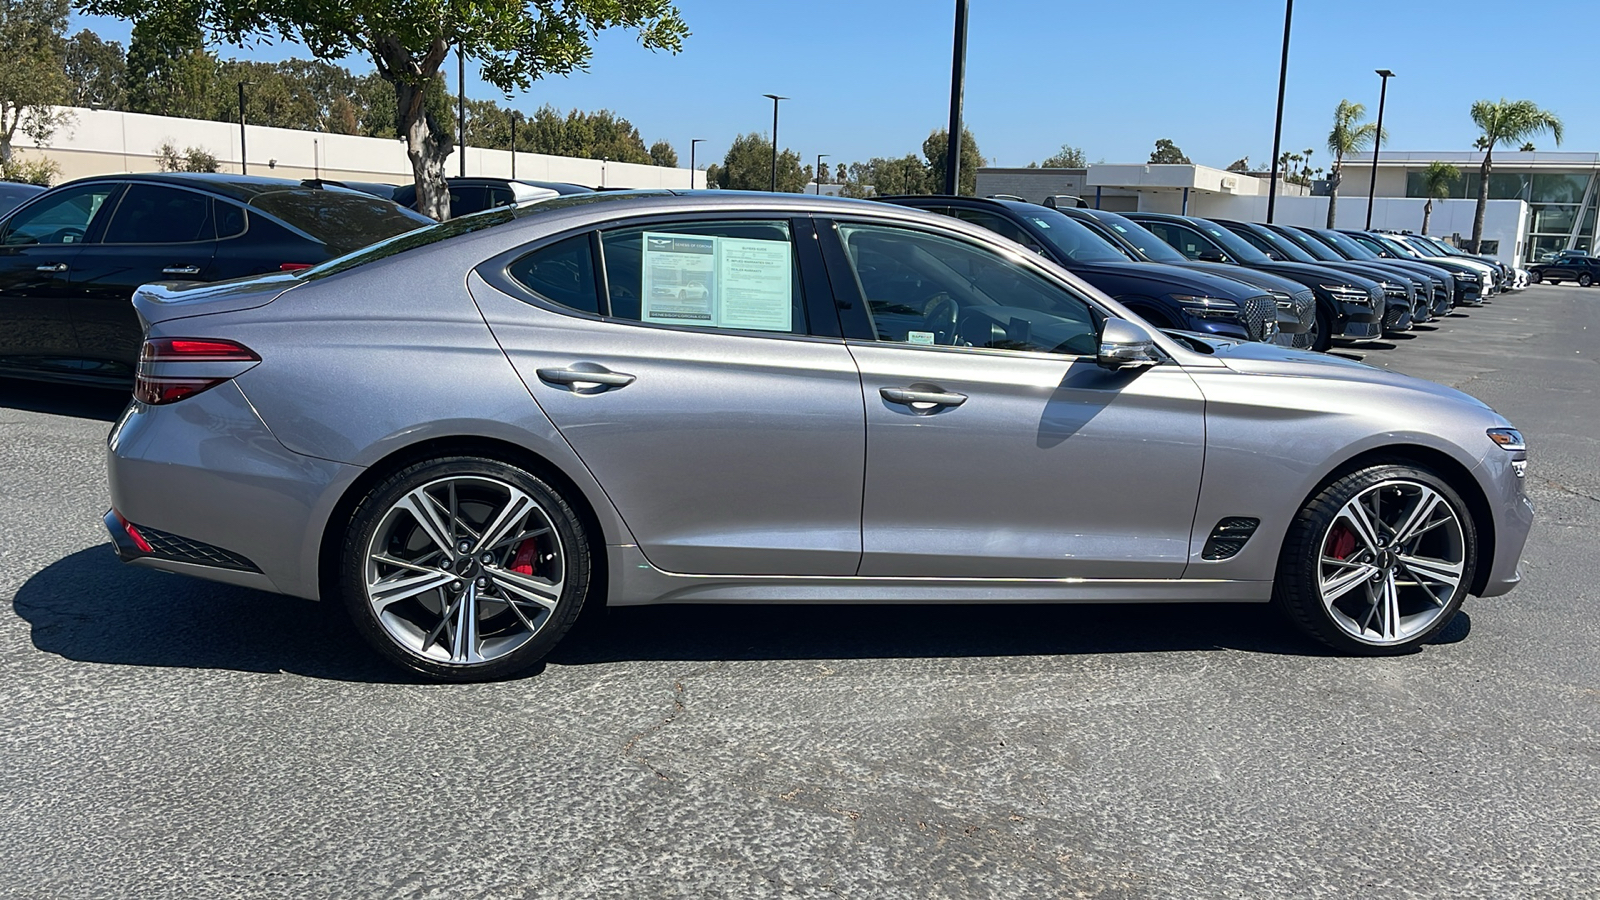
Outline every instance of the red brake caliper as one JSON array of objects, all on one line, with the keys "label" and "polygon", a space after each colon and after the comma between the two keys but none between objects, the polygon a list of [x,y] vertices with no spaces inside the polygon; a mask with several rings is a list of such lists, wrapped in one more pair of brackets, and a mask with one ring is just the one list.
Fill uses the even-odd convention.
[{"label": "red brake caliper", "polygon": [[522,575],[531,576],[535,573],[533,566],[536,555],[536,539],[529,538],[519,544],[510,570]]},{"label": "red brake caliper", "polygon": [[1356,536],[1347,526],[1341,523],[1329,536],[1325,549],[1327,555],[1340,560],[1345,560],[1356,548]]}]

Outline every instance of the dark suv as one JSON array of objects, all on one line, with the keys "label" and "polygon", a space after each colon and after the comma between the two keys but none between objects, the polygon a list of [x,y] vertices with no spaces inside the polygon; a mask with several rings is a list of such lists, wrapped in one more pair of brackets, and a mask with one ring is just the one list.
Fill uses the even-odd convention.
[{"label": "dark suv", "polygon": [[1105,240],[1059,210],[1021,201],[928,195],[880,198],[887,202],[951,216],[987,228],[1051,260],[1116,299],[1157,327],[1276,343],[1278,332],[1277,300],[1257,287],[1221,276],[1160,265],[1131,262]]},{"label": "dark suv", "polygon": [[70,182],[38,195],[0,219],[0,374],[117,385],[131,382],[142,341],[142,329],[130,298],[141,284],[164,281],[211,281],[300,269],[427,224],[433,221],[373,195],[315,183],[234,175],[170,173],[95,177]]},{"label": "dark suv", "polygon": [[1565,253],[1554,260],[1534,264],[1529,267],[1530,280],[1536,283],[1558,284],[1564,281],[1571,281],[1581,286],[1588,287],[1600,281],[1600,260],[1594,257],[1572,253]]},{"label": "dark suv", "polygon": [[1335,336],[1357,341],[1371,341],[1381,337],[1386,304],[1384,291],[1378,281],[1315,265],[1273,260],[1225,228],[1205,219],[1168,214],[1136,212],[1127,217],[1144,226],[1189,258],[1231,263],[1288,277],[1312,289],[1319,301],[1314,348],[1325,351]]}]

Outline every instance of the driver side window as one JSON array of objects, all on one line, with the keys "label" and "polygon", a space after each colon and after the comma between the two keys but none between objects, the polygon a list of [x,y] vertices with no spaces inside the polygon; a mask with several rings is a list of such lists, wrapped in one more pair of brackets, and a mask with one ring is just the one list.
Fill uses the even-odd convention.
[{"label": "driver side window", "polygon": [[18,212],[7,225],[0,243],[6,246],[78,244],[84,242],[92,222],[107,198],[118,188],[116,184],[105,183],[88,185],[62,192],[53,197],[41,200]]},{"label": "driver side window", "polygon": [[983,349],[1091,355],[1096,352],[1097,316],[1086,302],[1024,266],[1000,254],[960,241],[910,229],[840,223],[839,232],[879,341]]}]

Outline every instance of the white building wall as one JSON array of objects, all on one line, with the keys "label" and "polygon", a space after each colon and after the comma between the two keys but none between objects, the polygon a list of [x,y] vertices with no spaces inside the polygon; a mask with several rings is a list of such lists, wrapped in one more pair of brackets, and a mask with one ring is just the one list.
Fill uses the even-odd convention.
[{"label": "white building wall", "polygon": [[[223,172],[240,172],[240,130],[238,124],[68,107],[73,120],[41,148],[17,147],[22,156],[46,156],[61,165],[63,180],[90,176],[155,170],[160,146],[169,142],[180,150],[194,146],[218,157]],[[413,174],[401,140],[246,126],[245,134],[250,174],[300,179],[318,176],[338,180],[411,183]],[[516,153],[516,176],[522,178],[614,187],[651,188],[705,187],[704,171],[552,156],[522,152]],[[504,177],[511,175],[511,152],[467,147],[465,174]],[[448,175],[459,174],[459,160],[453,153],[445,167]]]}]

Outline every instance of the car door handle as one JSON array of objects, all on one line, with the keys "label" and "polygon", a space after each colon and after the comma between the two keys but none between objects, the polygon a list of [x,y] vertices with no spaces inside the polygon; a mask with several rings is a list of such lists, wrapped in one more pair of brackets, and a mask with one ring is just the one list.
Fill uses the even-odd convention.
[{"label": "car door handle", "polygon": [[162,274],[173,275],[196,275],[200,274],[201,270],[199,266],[189,265],[184,266],[170,266],[162,269]]},{"label": "car door handle", "polygon": [[593,384],[619,388],[627,386],[636,380],[634,375],[615,372],[596,366],[595,370],[589,371],[571,368],[543,368],[536,370],[540,379],[551,383],[568,385]]},{"label": "car door handle", "polygon": [[958,407],[966,401],[967,396],[959,393],[885,387],[880,389],[881,396],[888,402],[910,406],[925,405],[935,407]]},{"label": "car door handle", "polygon": [[60,273],[68,270],[67,264],[63,263],[53,263],[55,264],[41,265],[36,267],[36,271],[44,273]]}]

